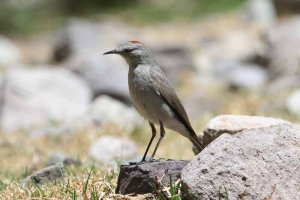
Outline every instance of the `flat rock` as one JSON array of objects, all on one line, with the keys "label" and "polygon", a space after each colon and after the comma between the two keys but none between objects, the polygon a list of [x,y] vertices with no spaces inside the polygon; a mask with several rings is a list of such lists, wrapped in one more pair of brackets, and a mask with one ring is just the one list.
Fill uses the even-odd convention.
[{"label": "flat rock", "polygon": [[26,186],[33,182],[33,181],[37,184],[44,184],[56,182],[62,180],[65,174],[64,166],[63,163],[58,163],[58,164],[50,166],[38,171],[31,175],[27,177],[22,181],[22,185],[25,186]]},{"label": "flat rock", "polygon": [[136,144],[132,141],[126,138],[118,137],[105,135],[107,136],[102,136],[95,141],[91,146],[89,150],[89,153],[90,157],[102,164],[106,165],[124,161],[135,158],[138,154],[137,152],[137,148]]},{"label": "flat rock", "polygon": [[168,187],[170,184],[170,176],[173,184],[179,179],[181,175],[181,171],[184,166],[186,166],[189,161],[165,160],[167,161],[158,161],[141,163],[129,165],[122,165],[120,171],[118,179],[118,184],[116,189],[116,193],[121,194],[137,194],[156,193],[162,185]]},{"label": "flat rock", "polygon": [[59,124],[71,122],[85,114],[89,107],[91,100],[91,91],[83,80],[66,69],[61,68],[40,67],[36,66],[35,68],[16,68],[11,70],[5,74],[5,81],[3,94],[2,118],[1,116],[0,126],[2,130],[8,133],[14,132],[20,130],[34,132],[39,129],[38,134],[43,134],[43,130]]},{"label": "flat rock", "polygon": [[283,120],[279,119],[260,116],[256,116],[236,115],[221,115],[216,117],[209,121],[205,129],[204,130],[203,135],[199,136],[200,140],[203,142],[204,146],[206,146],[211,142],[224,133],[227,133],[232,135],[242,131],[245,130],[256,128],[267,127],[284,123],[290,123],[290,122]]},{"label": "flat rock", "polygon": [[184,168],[182,172],[182,178],[183,192],[188,199],[215,199],[227,197],[229,199],[247,199],[251,200],[262,199],[298,199],[300,192],[299,188],[300,180],[299,162],[300,158],[300,130],[299,126],[286,123],[267,127],[245,130],[234,135],[224,134],[214,141],[208,146],[189,163]]}]

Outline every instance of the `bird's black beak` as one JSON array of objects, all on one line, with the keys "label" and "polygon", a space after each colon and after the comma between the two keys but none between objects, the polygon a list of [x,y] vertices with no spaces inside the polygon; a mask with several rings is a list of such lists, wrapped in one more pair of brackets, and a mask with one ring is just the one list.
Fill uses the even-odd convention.
[{"label": "bird's black beak", "polygon": [[102,55],[113,54],[118,54],[118,51],[116,50],[112,50],[107,52],[106,52]]}]

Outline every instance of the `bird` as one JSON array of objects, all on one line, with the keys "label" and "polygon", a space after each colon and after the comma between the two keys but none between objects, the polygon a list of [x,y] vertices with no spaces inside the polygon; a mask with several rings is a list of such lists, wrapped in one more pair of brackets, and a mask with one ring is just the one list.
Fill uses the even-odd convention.
[{"label": "bird", "polygon": [[150,161],[154,161],[155,154],[161,142],[165,135],[165,127],[178,133],[187,138],[191,141],[198,152],[202,151],[203,147],[194,130],[192,127],[187,114],[171,83],[167,78],[161,67],[157,64],[150,51],[142,42],[135,40],[120,43],[116,49],[106,52],[102,55],[117,54],[123,57],[129,66],[128,79],[129,92],[132,100],[133,105],[139,114],[145,118],[149,123],[151,129],[152,135],[148,144],[141,162],[145,161],[150,147],[157,133],[155,125],[159,125],[160,129],[160,137],[149,160]]}]

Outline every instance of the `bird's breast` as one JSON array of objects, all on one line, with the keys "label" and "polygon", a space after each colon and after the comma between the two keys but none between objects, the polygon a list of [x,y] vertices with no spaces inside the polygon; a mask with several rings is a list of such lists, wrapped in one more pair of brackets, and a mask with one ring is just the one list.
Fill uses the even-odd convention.
[{"label": "bird's breast", "polygon": [[155,106],[155,104],[158,104],[157,99],[157,98],[153,92],[153,88],[152,90],[150,79],[146,76],[148,75],[138,74],[134,74],[130,75],[129,73],[128,81],[129,89],[132,102],[134,106],[139,113],[141,115],[148,120],[154,123],[156,123],[157,119],[156,115],[152,111]]}]

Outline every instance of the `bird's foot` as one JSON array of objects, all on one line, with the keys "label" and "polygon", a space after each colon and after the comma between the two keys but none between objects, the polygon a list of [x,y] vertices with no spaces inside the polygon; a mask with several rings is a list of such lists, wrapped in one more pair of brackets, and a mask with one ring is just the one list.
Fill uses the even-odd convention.
[{"label": "bird's foot", "polygon": [[141,162],[129,162],[129,165],[136,165],[140,163]]},{"label": "bird's foot", "polygon": [[149,162],[158,162],[162,159],[154,159],[152,156],[149,160]]},{"label": "bird's foot", "polygon": [[129,162],[129,165],[137,165],[146,163],[149,161],[147,161],[144,159],[138,162]]},{"label": "bird's foot", "polygon": [[139,162],[129,162],[129,165],[136,165],[148,163],[154,162],[158,162],[162,160],[166,160],[162,158],[158,159],[154,159],[152,156],[151,158],[148,159],[150,160],[142,160]]}]

